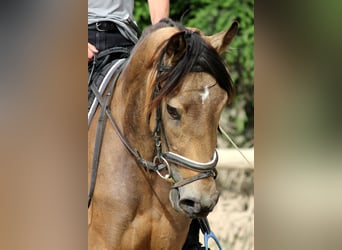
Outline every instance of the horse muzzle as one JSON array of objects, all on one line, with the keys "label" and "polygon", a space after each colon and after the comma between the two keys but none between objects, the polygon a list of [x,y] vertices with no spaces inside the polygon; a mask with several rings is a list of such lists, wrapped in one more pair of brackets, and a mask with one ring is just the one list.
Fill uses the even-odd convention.
[{"label": "horse muzzle", "polygon": [[172,171],[170,167],[168,168],[174,182],[169,194],[169,198],[174,209],[178,211],[186,214],[192,218],[197,217],[206,217],[213,209],[217,203],[219,197],[219,193],[216,189],[216,185],[214,181],[211,177],[215,178],[217,173],[215,168],[218,160],[218,155],[216,149],[212,159],[210,162],[204,163],[194,161],[177,154],[171,152],[163,153],[164,161],[179,165],[180,165],[198,173],[191,177],[184,179],[176,169]]},{"label": "horse muzzle", "polygon": [[190,217],[193,218],[206,217],[213,209],[217,203],[219,198],[219,192],[217,191],[210,195],[204,195],[198,196],[194,195],[190,192],[184,191],[182,192],[177,189],[171,189],[169,195],[170,200],[173,207],[176,211],[182,212],[186,214]]}]

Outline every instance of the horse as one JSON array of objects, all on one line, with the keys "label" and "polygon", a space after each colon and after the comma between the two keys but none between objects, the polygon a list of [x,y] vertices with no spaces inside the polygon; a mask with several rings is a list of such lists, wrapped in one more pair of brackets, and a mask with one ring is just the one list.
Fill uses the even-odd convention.
[{"label": "horse", "polygon": [[[181,249],[186,239],[192,218],[205,218],[214,208],[219,198],[219,194],[215,182],[218,155],[216,150],[219,119],[224,106],[232,100],[234,94],[231,77],[220,56],[228,47],[237,32],[238,23],[234,21],[229,29],[210,36],[195,28],[186,28],[181,24],[170,19],[163,20],[145,29],[119,74],[112,79],[104,95],[99,97],[102,107],[97,109],[88,130],[88,186],[93,187],[93,191],[88,209],[88,249]],[[101,149],[96,157],[96,144],[101,145]],[[98,132],[103,135],[101,140],[96,140]],[[98,156],[96,172],[93,162]],[[99,129],[101,121],[103,130]],[[91,183],[96,181],[96,186]]]}]

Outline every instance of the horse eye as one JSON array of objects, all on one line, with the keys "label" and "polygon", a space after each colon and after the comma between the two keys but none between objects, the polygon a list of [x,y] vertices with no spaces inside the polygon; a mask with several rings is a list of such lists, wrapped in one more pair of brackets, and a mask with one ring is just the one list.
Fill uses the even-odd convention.
[{"label": "horse eye", "polygon": [[176,120],[180,120],[181,116],[178,112],[177,109],[167,104],[167,111],[171,117],[171,118]]}]

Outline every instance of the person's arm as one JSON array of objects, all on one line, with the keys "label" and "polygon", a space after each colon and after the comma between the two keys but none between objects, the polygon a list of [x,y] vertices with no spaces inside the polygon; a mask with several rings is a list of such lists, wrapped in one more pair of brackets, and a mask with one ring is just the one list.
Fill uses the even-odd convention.
[{"label": "person's arm", "polygon": [[156,24],[157,23],[163,18],[169,17],[169,0],[148,0],[149,10],[152,24]]}]

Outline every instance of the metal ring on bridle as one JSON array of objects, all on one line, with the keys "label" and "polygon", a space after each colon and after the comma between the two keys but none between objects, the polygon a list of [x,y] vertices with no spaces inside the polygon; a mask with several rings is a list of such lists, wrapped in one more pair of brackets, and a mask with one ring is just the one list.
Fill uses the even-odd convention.
[{"label": "metal ring on bridle", "polygon": [[160,161],[158,162],[164,165],[165,166],[166,166],[168,173],[164,175],[161,174],[158,168],[156,171],[156,172],[162,179],[169,180],[171,177],[172,179],[171,169],[169,164],[166,159],[162,156],[155,156],[153,162],[155,164],[156,164],[156,160]]}]

